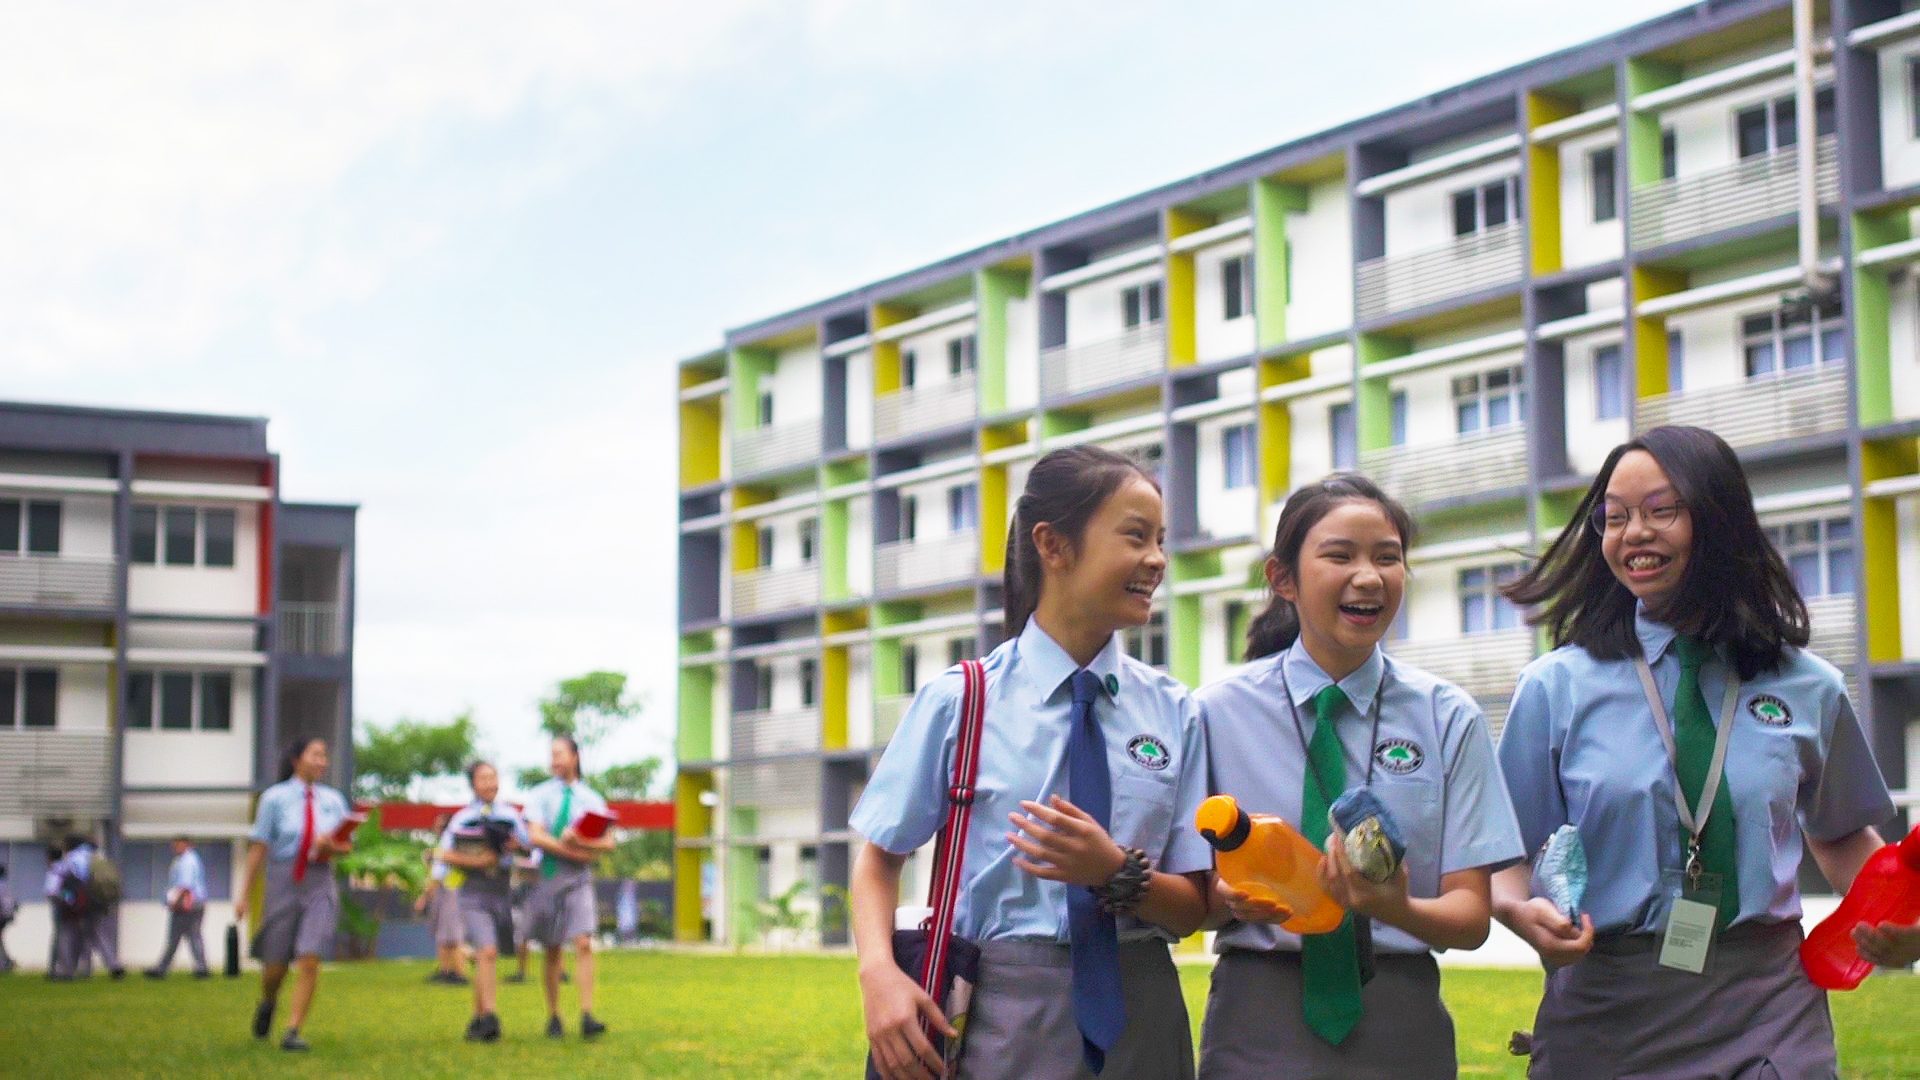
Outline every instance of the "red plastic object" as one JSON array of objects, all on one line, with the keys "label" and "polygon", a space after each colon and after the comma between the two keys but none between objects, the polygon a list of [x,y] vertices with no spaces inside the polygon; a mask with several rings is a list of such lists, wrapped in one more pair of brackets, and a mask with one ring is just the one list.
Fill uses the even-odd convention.
[{"label": "red plastic object", "polygon": [[1885,845],[1867,860],[1837,910],[1818,925],[1801,945],[1800,956],[1807,974],[1815,984],[1830,990],[1849,990],[1858,986],[1875,966],[1859,956],[1851,931],[1861,924],[1876,925],[1889,922],[1908,926],[1920,921],[1920,826],[1916,826],[1901,843]]},{"label": "red plastic object", "polygon": [[598,839],[605,835],[607,828],[616,820],[609,814],[593,810],[589,810],[582,813],[573,823],[572,827],[578,836],[588,839]]}]

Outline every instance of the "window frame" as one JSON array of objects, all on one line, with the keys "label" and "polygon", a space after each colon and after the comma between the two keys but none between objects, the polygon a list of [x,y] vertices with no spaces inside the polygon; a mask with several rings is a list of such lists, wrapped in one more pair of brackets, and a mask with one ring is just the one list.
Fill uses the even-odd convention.
[{"label": "window frame", "polygon": [[[1332,403],[1328,409],[1328,425],[1330,448],[1330,460],[1335,470],[1350,470],[1358,467],[1357,420],[1352,401]],[[1343,427],[1347,436],[1344,443],[1342,439]]]},{"label": "window frame", "polygon": [[[1736,313],[1736,333],[1740,342],[1745,379],[1749,382],[1823,370],[1832,365],[1846,366],[1850,361],[1844,313],[1837,306],[1826,309],[1812,308],[1804,322],[1789,322],[1787,309],[1779,307]],[[1804,333],[1812,360],[1811,364],[1792,367],[1787,366],[1788,345],[1799,341]],[[1754,350],[1764,346],[1770,351],[1771,361],[1766,371],[1755,371],[1753,362]],[[1829,332],[1838,332],[1841,344],[1840,357],[1830,357],[1826,354]],[[1768,324],[1766,330],[1755,330],[1752,325],[1764,319]]]},{"label": "window frame", "polygon": [[[1453,377],[1450,386],[1456,437],[1488,434],[1524,425],[1527,399],[1523,364],[1504,367],[1492,368]],[[1509,419],[1496,426],[1491,421],[1493,402],[1504,399],[1510,407]],[[1462,406],[1469,403],[1474,405],[1475,425],[1470,428],[1462,427]],[[1504,376],[1505,380],[1499,387],[1492,386],[1492,376]],[[1472,390],[1463,390],[1470,383]]]},{"label": "window frame", "polygon": [[[1450,193],[1449,200],[1450,215],[1454,238],[1458,240],[1484,235],[1493,229],[1517,222],[1522,219],[1518,173],[1478,183],[1470,187],[1458,189]],[[1487,206],[1487,195],[1497,188],[1503,195],[1504,215],[1501,221],[1490,224]],[[1460,227],[1461,200],[1463,196],[1471,198],[1471,211],[1474,217],[1474,227],[1463,232]]]},{"label": "window frame", "polygon": [[1251,287],[1252,271],[1252,257],[1250,252],[1242,252],[1220,260],[1221,274],[1222,322],[1233,322],[1251,315],[1254,300]]},{"label": "window frame", "polygon": [[[1849,515],[1829,513],[1812,516],[1802,516],[1763,523],[1763,531],[1788,569],[1804,599],[1813,600],[1839,596],[1855,596],[1855,579],[1859,564],[1859,536]],[[1819,578],[1818,589],[1807,588],[1793,571],[1794,557],[1811,554],[1816,561]],[[1848,571],[1840,588],[1836,588],[1835,552],[1844,552]],[[1791,539],[1794,530],[1812,527],[1812,539]],[[1837,541],[1833,535],[1836,527],[1844,528],[1846,535]]]},{"label": "window frame", "polygon": [[1164,316],[1164,305],[1161,280],[1155,279],[1123,287],[1121,293],[1122,322],[1125,330],[1132,331],[1146,329],[1161,322]]},{"label": "window frame", "polygon": [[[1592,223],[1597,224],[1618,220],[1619,214],[1618,153],[1616,144],[1609,144],[1591,149],[1587,153],[1588,192]],[[1605,203],[1601,201],[1603,176]],[[1604,169],[1601,161],[1604,156]]]},{"label": "window frame", "polygon": [[946,489],[947,520],[949,535],[959,535],[978,531],[978,500],[977,487],[972,481],[953,485]]},{"label": "window frame", "polygon": [[1221,430],[1222,484],[1224,490],[1232,491],[1254,486],[1255,481],[1254,450],[1256,443],[1253,423],[1249,421],[1224,426]]},{"label": "window frame", "polygon": [[971,333],[948,339],[946,343],[949,379],[956,380],[977,370],[977,348],[976,335]]},{"label": "window frame", "polygon": [[[1493,562],[1461,566],[1456,569],[1454,580],[1458,605],[1460,636],[1465,637],[1504,632],[1524,628],[1525,622],[1519,607],[1500,594],[1499,590],[1525,573],[1525,562]],[[1485,626],[1473,627],[1472,606],[1474,601],[1482,601]]]},{"label": "window frame", "polygon": [[[1599,422],[1626,418],[1626,375],[1622,342],[1615,341],[1595,345],[1590,352],[1589,358],[1594,380],[1594,419]],[[1608,395],[1603,362],[1609,355],[1612,374],[1611,399]]]}]

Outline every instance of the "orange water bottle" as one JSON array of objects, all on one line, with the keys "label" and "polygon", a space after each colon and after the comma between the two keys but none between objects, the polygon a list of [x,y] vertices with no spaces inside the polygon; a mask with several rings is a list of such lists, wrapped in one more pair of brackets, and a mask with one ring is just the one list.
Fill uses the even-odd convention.
[{"label": "orange water bottle", "polygon": [[1323,853],[1293,827],[1277,816],[1246,813],[1232,796],[1218,795],[1207,798],[1196,812],[1195,826],[1216,852],[1216,871],[1229,886],[1253,897],[1286,906],[1294,913],[1281,927],[1296,934],[1317,934],[1332,931],[1341,924],[1345,911],[1319,886],[1318,865]]},{"label": "orange water bottle", "polygon": [[1920,920],[1920,825],[1916,826],[1901,843],[1885,845],[1867,859],[1837,910],[1815,927],[1800,948],[1802,963],[1813,983],[1829,990],[1849,990],[1858,986],[1872,970],[1874,964],[1860,957],[1851,934],[1855,926],[1887,923],[1910,925]]}]

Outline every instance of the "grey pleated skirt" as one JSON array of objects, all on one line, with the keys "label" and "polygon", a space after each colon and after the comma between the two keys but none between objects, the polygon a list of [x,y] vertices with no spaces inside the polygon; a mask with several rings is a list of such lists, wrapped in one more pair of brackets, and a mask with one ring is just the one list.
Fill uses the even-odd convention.
[{"label": "grey pleated skirt", "polygon": [[1657,939],[1643,934],[1599,943],[1583,961],[1549,974],[1535,1023],[1530,1080],[1586,1080],[1590,1078],[1761,1080],[1828,1080],[1837,1074],[1836,1048],[1826,994],[1808,980],[1797,956],[1802,934],[1798,922],[1735,926],[1715,942],[1706,972],[1697,976],[1657,965]]},{"label": "grey pleated skirt", "polygon": [[[1041,941],[984,941],[979,989],[971,1006],[958,1074],[961,1080],[1095,1080],[1082,1061],[1081,1038],[1072,1011],[1070,950],[1064,945]],[[1191,1080],[1195,1075],[1190,1023],[1176,969],[1166,944],[1155,939],[1121,943],[1119,956],[1127,1024],[1121,1038],[1109,1054],[1098,1080]]]},{"label": "grey pleated skirt", "polygon": [[1205,1080],[1440,1080],[1458,1075],[1453,1022],[1441,999],[1439,971],[1432,954],[1376,954],[1374,976],[1362,989],[1363,1017],[1339,1047],[1327,1044],[1306,1027],[1302,1011],[1302,966],[1299,952],[1232,949],[1221,955],[1214,969],[1202,1035],[1199,1077]]}]

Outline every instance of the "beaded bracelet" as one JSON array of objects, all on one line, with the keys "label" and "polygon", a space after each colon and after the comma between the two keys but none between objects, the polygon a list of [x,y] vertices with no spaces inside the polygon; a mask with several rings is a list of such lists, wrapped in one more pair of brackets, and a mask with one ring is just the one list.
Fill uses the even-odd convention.
[{"label": "beaded bracelet", "polygon": [[1133,911],[1147,894],[1151,879],[1152,865],[1144,850],[1126,847],[1124,864],[1102,885],[1089,887],[1103,911],[1112,914],[1124,914]]}]

